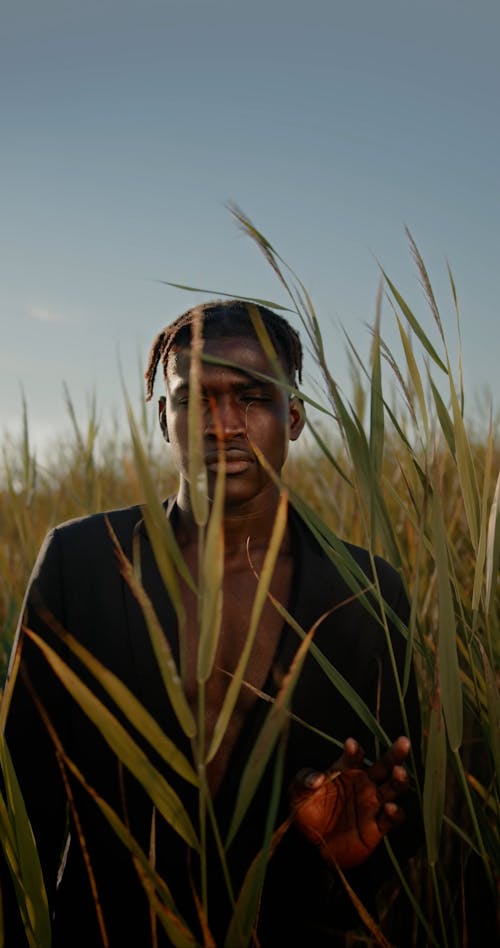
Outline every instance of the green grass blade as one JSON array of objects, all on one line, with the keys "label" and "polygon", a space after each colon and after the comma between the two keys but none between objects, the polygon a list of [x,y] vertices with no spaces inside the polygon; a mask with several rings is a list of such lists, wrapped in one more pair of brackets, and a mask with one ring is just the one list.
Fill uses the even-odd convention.
[{"label": "green grass blade", "polygon": [[423,424],[426,442],[428,440],[429,432],[429,425],[426,404],[422,382],[415,357],[413,353],[409,338],[405,331],[400,319],[396,316],[400,336],[404,351],[408,370],[411,381],[418,403],[420,414]]},{"label": "green grass blade", "polygon": [[177,773],[190,783],[197,786],[198,778],[191,764],[161,728],[155,719],[137,699],[133,693],[122,683],[120,679],[100,662],[76,639],[69,633],[44,609],[40,609],[40,616],[95,678],[127,719],[163,760]]},{"label": "green grass blade", "polygon": [[[331,410],[324,405],[290,384],[286,378],[281,378],[279,382],[280,387],[290,395],[295,397],[314,408],[320,413],[327,416],[330,420],[334,420],[335,417]],[[241,364],[227,359],[204,352],[200,360],[204,363],[219,365],[241,370]],[[268,373],[263,373],[256,370],[252,372],[252,376],[260,380],[276,384],[276,377]]]},{"label": "green grass blade", "polygon": [[[372,345],[371,362],[372,369],[370,411],[370,450],[371,464],[374,477],[380,483],[382,468],[384,448],[384,405],[382,387],[381,356],[380,351],[380,332],[379,328],[380,314],[377,313]],[[372,524],[375,513],[372,509]]]},{"label": "green grass blade", "polygon": [[31,630],[26,627],[25,631],[39,648],[57,676],[78,704],[96,726],[111,749],[136,778],[149,795],[153,803],[164,818],[188,844],[191,848],[198,850],[199,844],[190,820],[178,796],[149,760],[137,743],[133,740],[118,720],[57,654],[53,649]]},{"label": "green grass blade", "polygon": [[279,303],[256,297],[251,297],[234,293],[230,293],[195,287],[163,280],[156,280],[161,284],[175,288],[192,292],[207,294],[217,297],[235,299],[252,303],[276,310],[284,311],[292,313],[296,311]]},{"label": "green grass blade", "polygon": [[[31,903],[27,898],[22,879],[22,874],[19,866],[13,834],[13,830],[4,799],[0,792],[0,845],[3,850],[6,865],[11,875],[17,904],[27,944],[31,948],[38,948],[36,937],[33,931],[30,916],[32,916]],[[2,893],[0,889],[0,948],[6,948],[5,936],[6,936],[3,913]]]},{"label": "green grass blade", "polygon": [[254,795],[278,739],[287,720],[291,697],[300,673],[318,623],[309,631],[297,650],[296,654],[277,696],[268,713],[260,732],[252,749],[242,776],[226,842],[227,849],[234,838]]},{"label": "green grass blade", "polygon": [[276,757],[271,794],[266,820],[263,844],[259,852],[250,865],[238,895],[232,919],[224,941],[225,948],[231,948],[235,945],[245,945],[250,944],[252,934],[259,905],[262,888],[269,861],[277,844],[277,840],[282,838],[282,827],[273,833],[274,826],[280,798],[283,779],[283,769],[286,745],[286,740],[281,740]]},{"label": "green grass blade", "polygon": [[483,590],[489,522],[488,509],[490,490],[490,484],[491,470],[493,458],[493,439],[490,421],[490,430],[487,443],[482,490],[482,494],[480,512],[479,535],[479,539],[474,570],[474,582],[472,598],[472,610],[477,613]]},{"label": "green grass blade", "polygon": [[112,808],[88,783],[81,772],[62,750],[62,757],[65,764],[91,797],[117,836],[130,853],[141,870],[139,874],[147,895],[160,921],[172,942],[176,948],[197,948],[198,943],[185,923],[177,909],[166,881],[155,872],[147,857],[127,827]]},{"label": "green grass blade", "polygon": [[435,364],[448,376],[448,368],[438,355],[435,349],[408,305],[392,282],[384,271],[382,270],[385,279],[401,311],[410,325],[426,351],[431,357]]},{"label": "green grass blade", "polygon": [[352,486],[352,482],[339,463],[337,459],[329,448],[327,443],[321,435],[318,429],[310,420],[306,415],[306,424],[320,450],[322,456],[326,458],[333,468],[345,482]]},{"label": "green grass blade", "polygon": [[193,317],[190,353],[189,388],[188,417],[188,465],[190,498],[193,517],[197,526],[204,526],[208,519],[208,491],[206,467],[204,462],[203,445],[200,363],[203,343],[202,335],[201,312]]},{"label": "green grass blade", "polygon": [[194,592],[195,587],[192,577],[184,561],[169,521],[166,516],[164,504],[158,495],[157,487],[151,469],[150,459],[144,449],[137,424],[127,395],[124,393],[136,467],[145,502],[142,512],[159,570],[177,614],[180,626],[184,620],[184,611],[176,571]]},{"label": "green grass blade", "polygon": [[121,571],[133,594],[141,607],[150,637],[151,643],[166,690],[174,711],[186,735],[192,738],[196,733],[196,723],[183,690],[181,679],[167,638],[161,626],[152,603],[144,588],[138,579],[130,562],[125,555],[113,530],[110,521],[106,518],[107,525],[117,556]]},{"label": "green grass blade", "polygon": [[0,763],[4,781],[7,807],[0,794],[1,808],[2,840],[7,861],[12,875],[20,909],[28,939],[35,948],[51,948],[51,926],[47,899],[40,862],[33,833],[5,737],[0,734]]},{"label": "green grass blade", "polygon": [[201,613],[199,627],[199,639],[197,661],[197,677],[198,683],[206,682],[212,671],[220,632],[222,616],[224,568],[224,538],[223,521],[225,490],[225,469],[224,452],[219,450],[219,465],[214,496],[203,547],[200,592]]},{"label": "green grass blade", "polygon": [[268,593],[276,562],[281,546],[287,521],[288,499],[286,492],[282,492],[273,528],[256,592],[254,597],[248,631],[243,650],[225,696],[223,705],[219,714],[214,730],[211,744],[207,757],[207,763],[214,757],[221,743],[237,701],[250,653],[254,643],[263,609]]},{"label": "green grass blade", "polygon": [[485,650],[480,644],[480,648],[484,670],[488,719],[488,731],[489,745],[493,761],[496,782],[499,795],[500,795],[500,699],[499,686]]},{"label": "green grass blade", "polygon": [[455,435],[457,469],[460,482],[465,510],[472,543],[476,550],[479,538],[479,518],[480,514],[479,493],[475,467],[470,445],[454,385],[450,375],[450,389]]},{"label": "green grass blade", "polygon": [[495,596],[497,587],[499,566],[500,562],[500,472],[499,472],[489,516],[486,555],[486,580],[485,603],[485,611],[488,616],[492,615],[495,604]]},{"label": "green grass blade", "polygon": [[399,880],[402,889],[405,893],[416,917],[425,930],[428,941],[425,948],[430,948],[431,945],[437,948],[443,948],[435,936],[419,901],[419,893],[414,891],[412,887],[412,879],[408,877],[408,873],[405,866],[401,867],[392,848],[389,836],[384,836],[384,844]]},{"label": "green grass blade", "polygon": [[434,548],[438,587],[439,614],[438,637],[438,649],[439,675],[442,705],[449,742],[452,750],[457,751],[462,744],[463,720],[463,701],[456,641],[456,625],[450,579],[446,533],[440,504],[439,487],[436,481],[433,495],[432,514],[434,537]]},{"label": "green grass blade", "polygon": [[432,378],[429,373],[429,380],[436,408],[437,414],[441,428],[451,453],[455,459],[456,453],[455,434],[452,420],[441,396]]},{"label": "green grass blade", "polygon": [[[361,697],[340,672],[329,662],[315,643],[311,642],[309,648],[310,654],[316,661],[333,686],[349,704],[359,718],[367,727],[385,746],[389,747],[391,742],[389,737],[383,729],[376,718]],[[306,639],[307,634],[285,608],[271,596],[273,603],[284,619],[302,640]],[[334,608],[337,609],[342,608],[343,602]],[[331,612],[321,617],[320,622]]]},{"label": "green grass blade", "polygon": [[438,861],[445,803],[447,758],[445,729],[439,701],[436,706],[431,707],[429,725],[423,794],[423,818],[427,849],[427,857],[430,866],[435,866]]},{"label": "green grass blade", "polygon": [[[360,597],[364,608],[368,610],[375,620],[382,624],[380,616],[369,597],[364,594],[368,591],[374,589],[373,580],[369,579],[351,554],[344,543],[294,490],[290,490],[290,499],[293,506],[305,521],[322,549],[337,568],[346,583],[353,594]],[[384,604],[387,615],[400,631],[405,634],[401,621],[388,604]]]}]

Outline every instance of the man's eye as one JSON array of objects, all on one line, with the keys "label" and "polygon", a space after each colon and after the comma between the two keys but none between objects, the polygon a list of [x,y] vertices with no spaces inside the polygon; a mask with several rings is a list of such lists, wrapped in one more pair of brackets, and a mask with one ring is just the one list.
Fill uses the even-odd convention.
[{"label": "man's eye", "polygon": [[269,395],[262,392],[258,392],[254,393],[246,393],[242,394],[241,398],[245,403],[256,402],[268,402],[271,400]]},{"label": "man's eye", "polygon": [[[176,402],[177,406],[187,407],[189,403],[189,396],[182,396],[177,398]],[[208,398],[202,395],[200,398],[200,403],[202,407],[208,404],[209,400]]]}]

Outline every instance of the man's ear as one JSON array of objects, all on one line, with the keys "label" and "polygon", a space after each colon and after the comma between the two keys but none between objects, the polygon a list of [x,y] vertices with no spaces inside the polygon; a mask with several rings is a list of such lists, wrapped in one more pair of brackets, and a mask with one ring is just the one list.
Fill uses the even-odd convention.
[{"label": "man's ear", "polygon": [[158,414],[160,427],[164,438],[168,443],[169,440],[168,429],[167,425],[166,414],[166,400],[165,396],[160,396],[158,403]]},{"label": "man's ear", "polygon": [[305,422],[305,408],[302,400],[296,396],[292,396],[289,404],[290,420],[289,441],[296,441],[302,432]]}]

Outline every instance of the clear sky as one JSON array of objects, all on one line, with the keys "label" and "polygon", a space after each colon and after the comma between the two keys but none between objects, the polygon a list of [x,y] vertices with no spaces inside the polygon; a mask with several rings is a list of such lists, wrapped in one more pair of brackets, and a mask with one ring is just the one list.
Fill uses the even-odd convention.
[{"label": "clear sky", "polygon": [[[145,360],[153,335],[178,313],[203,297],[162,286],[161,279],[286,302],[279,285],[257,249],[239,232],[225,205],[237,202],[300,275],[315,301],[337,379],[347,387],[342,326],[365,355],[370,350],[366,323],[373,321],[380,261],[436,340],[403,230],[408,225],[428,265],[450,340],[455,340],[455,325],[445,261],[450,261],[461,306],[465,375],[469,407],[489,390],[499,405],[500,191],[500,7],[497,0],[264,0],[4,0],[0,25],[0,167],[2,190],[0,225],[0,431],[19,429],[21,384],[26,395],[31,426],[38,443],[66,427],[62,382],[67,382],[78,410],[85,414],[86,396],[95,390],[102,419],[120,409],[119,360],[134,398],[139,391],[138,358]],[[391,312],[386,308],[381,329],[391,338]]]}]

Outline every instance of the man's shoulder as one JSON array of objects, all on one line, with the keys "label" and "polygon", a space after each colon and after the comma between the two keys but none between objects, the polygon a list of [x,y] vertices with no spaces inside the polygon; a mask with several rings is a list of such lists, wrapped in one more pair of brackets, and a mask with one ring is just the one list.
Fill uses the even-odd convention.
[{"label": "man's shoulder", "polygon": [[294,517],[294,522],[298,526],[303,546],[308,552],[305,558],[317,572],[330,571],[345,580],[352,577],[363,586],[367,579],[372,584],[376,571],[377,579],[384,591],[392,590],[396,593],[400,589],[402,581],[400,572],[387,560],[381,556],[373,553],[367,548],[347,540],[329,530],[322,530],[317,519],[313,527],[302,514]]},{"label": "man's shoulder", "polygon": [[330,558],[333,554],[335,558],[342,556],[347,561],[352,560],[366,572],[372,573],[374,563],[378,574],[380,570],[397,575],[397,570],[385,559],[377,554],[372,554],[368,548],[354,543],[328,529],[316,515],[308,516],[308,510],[305,505],[301,505],[304,509],[292,510],[292,527],[311,548],[316,548],[323,557]]},{"label": "man's shoulder", "polygon": [[138,504],[127,507],[106,510],[92,514],[73,518],[60,522],[52,528],[49,535],[55,535],[63,542],[80,542],[85,539],[101,535],[103,531],[108,532],[108,523],[116,533],[131,532],[142,520],[142,506]]},{"label": "man's shoulder", "polygon": [[355,544],[346,540],[342,539],[339,541],[348,553],[367,575],[373,575],[374,567],[378,576],[399,581],[400,575],[395,567],[387,560],[380,555],[371,553],[369,549]]}]

